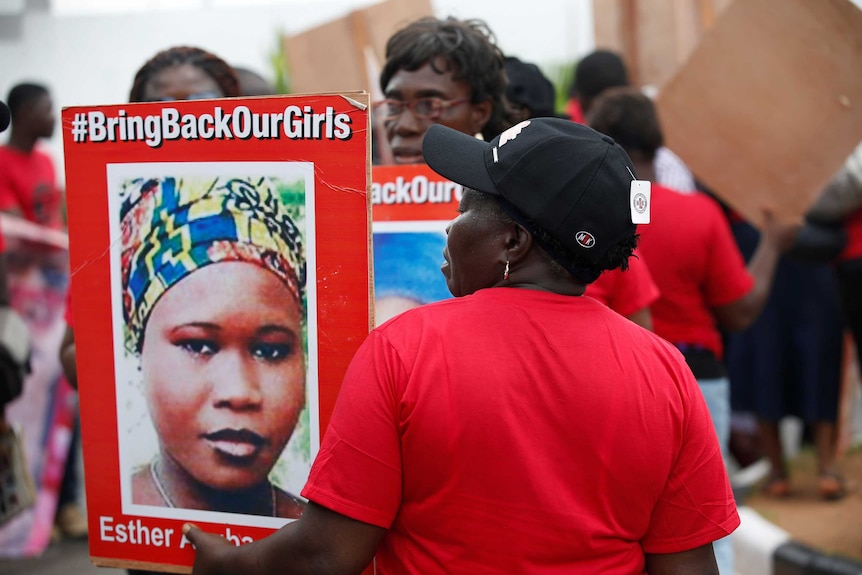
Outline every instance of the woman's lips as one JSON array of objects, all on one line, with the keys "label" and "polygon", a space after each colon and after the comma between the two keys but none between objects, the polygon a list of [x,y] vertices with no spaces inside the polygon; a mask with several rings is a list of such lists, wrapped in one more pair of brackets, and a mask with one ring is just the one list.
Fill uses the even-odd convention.
[{"label": "woman's lips", "polygon": [[212,448],[219,453],[230,458],[239,459],[251,459],[256,457],[263,449],[267,442],[263,437],[256,433],[246,429],[237,430],[229,429],[224,429],[213,433],[205,434],[203,437]]},{"label": "woman's lips", "polygon": [[447,278],[449,277],[448,274],[450,266],[448,259],[445,259],[440,269],[444,276]]}]

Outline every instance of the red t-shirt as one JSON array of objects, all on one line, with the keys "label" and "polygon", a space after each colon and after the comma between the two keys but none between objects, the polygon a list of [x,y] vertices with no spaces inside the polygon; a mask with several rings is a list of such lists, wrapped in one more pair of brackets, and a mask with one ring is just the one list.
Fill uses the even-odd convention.
[{"label": "red t-shirt", "polygon": [[524,573],[634,574],[644,570],[644,553],[674,553],[698,547],[731,533],[739,522],[714,429],[698,385],[677,349],[592,299],[517,288],[495,288],[409,310],[375,329],[359,349],[348,370],[329,426],[302,495],[338,513],[389,530],[377,552],[376,571],[381,574]]},{"label": "red t-shirt", "polygon": [[62,204],[62,197],[56,185],[54,166],[49,156],[41,151],[34,150],[28,154],[6,146],[0,146],[0,210],[20,210],[24,218],[32,222],[51,227],[58,228],[63,227]]},{"label": "red t-shirt", "polygon": [[577,123],[584,124],[586,123],[579,101],[575,98],[570,98],[566,104],[565,111],[571,120]]},{"label": "red t-shirt", "polygon": [[673,343],[704,347],[721,359],[723,352],[722,341],[712,309],[733,302],[747,294],[755,283],[746,268],[744,260],[734,240],[728,223],[717,203],[703,193],[683,194],[652,183],[651,223],[637,227],[641,237],[638,245],[650,267],[650,271],[661,293],[660,298],[651,308],[655,333]]},{"label": "red t-shirt", "polygon": [[862,207],[853,213],[845,220],[844,224],[848,239],[846,247],[839,256],[839,261],[847,261],[862,258]]},{"label": "red t-shirt", "polygon": [[588,285],[584,295],[597,299],[621,315],[628,317],[634,313],[650,306],[659,298],[660,292],[640,254],[636,250],[634,254],[629,260],[629,270],[623,271],[619,268],[603,272],[596,281]]}]

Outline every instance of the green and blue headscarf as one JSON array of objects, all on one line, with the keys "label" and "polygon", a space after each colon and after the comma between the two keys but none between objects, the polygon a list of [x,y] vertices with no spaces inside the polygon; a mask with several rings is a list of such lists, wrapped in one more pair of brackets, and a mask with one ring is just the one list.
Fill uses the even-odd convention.
[{"label": "green and blue headscarf", "polygon": [[123,308],[126,327],[126,348],[139,353],[147,320],[158,299],[177,283],[198,269],[218,262],[243,262],[255,264],[273,273],[284,283],[299,305],[302,301],[306,278],[306,267],[301,233],[287,212],[268,178],[193,177],[189,178],[164,177],[132,180],[125,183],[121,192],[122,274]]}]

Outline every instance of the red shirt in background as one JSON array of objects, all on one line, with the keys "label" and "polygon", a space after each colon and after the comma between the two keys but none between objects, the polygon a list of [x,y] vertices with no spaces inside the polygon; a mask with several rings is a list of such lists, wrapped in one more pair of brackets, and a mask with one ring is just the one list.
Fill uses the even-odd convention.
[{"label": "red shirt in background", "polygon": [[48,155],[38,150],[27,153],[5,146],[0,146],[0,210],[5,211],[20,210],[24,218],[32,222],[54,228],[63,228],[62,197],[57,187],[53,163]]},{"label": "red shirt in background", "polygon": [[577,123],[582,124],[586,124],[585,119],[582,110],[578,101],[576,98],[572,98],[567,101],[565,112],[571,120]]},{"label": "red shirt in background", "polygon": [[845,220],[844,224],[847,235],[847,245],[838,258],[838,262],[852,260],[862,258],[862,209],[858,209]]},{"label": "red shirt in background", "polygon": [[621,315],[628,317],[634,313],[650,306],[659,298],[660,292],[650,273],[648,267],[636,249],[629,261],[629,270],[623,271],[619,268],[603,272],[596,281],[588,285],[584,295],[594,298],[603,303]]},{"label": "red shirt in background", "polygon": [[747,270],[744,260],[735,242],[727,220],[716,202],[702,193],[682,194],[652,183],[651,224],[637,227],[640,234],[639,249],[649,263],[651,273],[661,293],[658,300],[651,308],[655,333],[672,343],[707,348],[719,358],[723,357],[723,345],[712,308],[730,303],[744,296],[753,288],[754,282]]}]

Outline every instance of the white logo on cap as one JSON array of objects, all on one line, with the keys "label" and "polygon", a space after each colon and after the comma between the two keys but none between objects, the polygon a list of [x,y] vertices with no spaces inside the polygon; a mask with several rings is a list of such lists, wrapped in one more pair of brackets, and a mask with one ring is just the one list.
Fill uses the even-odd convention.
[{"label": "white logo on cap", "polygon": [[596,242],[595,237],[590,233],[586,231],[579,231],[575,236],[577,243],[581,246],[588,249],[594,246]]},{"label": "white logo on cap", "polygon": [[651,185],[649,181],[641,180],[633,180],[630,185],[630,209],[631,222],[634,224],[650,224],[650,209]]},{"label": "white logo on cap", "polygon": [[494,158],[494,163],[498,163],[498,147],[501,147],[508,142],[513,140],[520,134],[523,129],[531,123],[530,120],[525,120],[503,131],[499,138],[498,146],[495,146],[492,150]]}]

